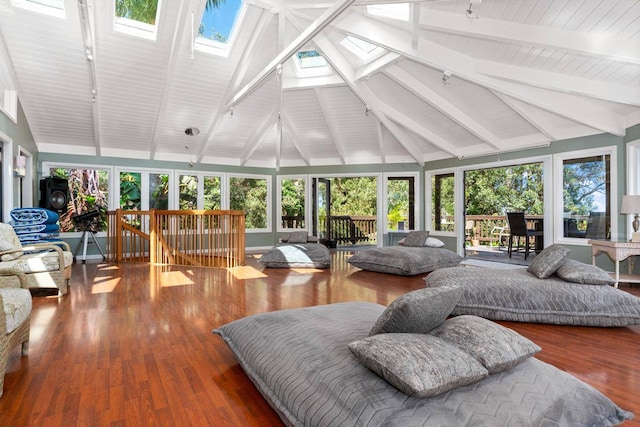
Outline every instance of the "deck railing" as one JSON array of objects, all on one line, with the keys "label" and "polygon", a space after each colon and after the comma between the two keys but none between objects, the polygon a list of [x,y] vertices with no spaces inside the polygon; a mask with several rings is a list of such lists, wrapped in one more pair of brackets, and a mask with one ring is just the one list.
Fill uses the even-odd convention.
[{"label": "deck railing", "polygon": [[227,210],[168,210],[128,211],[120,210],[108,212],[109,224],[107,246],[107,255],[110,260],[119,262],[123,261],[144,262],[160,265],[185,265],[209,267],[233,267],[245,264],[245,221],[244,212]]},{"label": "deck railing", "polygon": [[375,244],[377,240],[377,220],[376,216],[358,216],[353,215],[349,216],[330,216],[331,231],[329,239],[335,242],[339,245]]},{"label": "deck railing", "polygon": [[[509,237],[507,217],[505,215],[466,215],[465,217],[466,221],[473,221],[473,227],[468,232],[469,240],[476,241],[480,244],[488,244],[493,242],[497,242],[498,234],[497,227],[506,227],[506,231],[501,235]],[[525,215],[530,228],[536,228],[537,224],[543,219],[543,215]],[[453,222],[453,217],[451,219]]]}]

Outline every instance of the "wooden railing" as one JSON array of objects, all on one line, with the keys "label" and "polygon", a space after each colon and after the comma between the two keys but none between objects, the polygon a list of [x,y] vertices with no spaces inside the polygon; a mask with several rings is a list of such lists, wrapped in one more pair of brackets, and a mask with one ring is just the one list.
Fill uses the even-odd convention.
[{"label": "wooden railing", "polygon": [[110,260],[118,262],[124,261],[143,262],[160,265],[185,265],[209,267],[233,267],[245,264],[245,221],[244,212],[227,210],[167,210],[133,211],[118,210],[108,212],[109,223],[107,245],[107,255]]},{"label": "wooden railing", "polygon": [[335,242],[339,245],[352,244],[375,244],[377,240],[377,221],[376,216],[330,216],[330,240]]},{"label": "wooden railing", "polygon": [[[481,244],[483,243],[496,242],[496,235],[491,235],[495,227],[506,227],[507,231],[506,234],[508,237],[508,223],[505,215],[466,215],[466,221],[473,221],[473,226],[469,232],[470,240],[476,240]],[[536,228],[536,223],[543,219],[543,215],[525,215],[531,229],[532,228]]]}]

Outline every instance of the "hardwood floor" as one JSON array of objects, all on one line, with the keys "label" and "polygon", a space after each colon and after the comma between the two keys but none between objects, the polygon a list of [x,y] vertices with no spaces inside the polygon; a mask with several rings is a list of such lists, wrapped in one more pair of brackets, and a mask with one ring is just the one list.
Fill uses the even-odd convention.
[{"label": "hardwood floor", "polygon": [[[243,372],[222,339],[210,333],[212,329],[237,318],[260,312],[345,301],[364,300],[387,305],[399,295],[424,286],[423,276],[403,277],[360,271],[345,263],[349,252],[339,251],[332,254],[332,271],[309,270],[263,269],[254,256],[248,256],[248,265],[233,270],[151,267],[145,264],[75,264],[69,294],[63,297],[34,295],[29,358],[20,358],[19,346],[13,349],[8,363],[3,396],[0,400],[0,426],[144,426],[148,425],[173,426],[274,426],[283,425]],[[603,392],[624,409],[633,411],[640,419],[640,326],[625,328],[595,328],[526,324],[502,322],[508,326],[537,342],[544,350],[536,357],[569,372]],[[640,287],[624,289],[640,296]],[[637,419],[624,425],[640,425]]]}]

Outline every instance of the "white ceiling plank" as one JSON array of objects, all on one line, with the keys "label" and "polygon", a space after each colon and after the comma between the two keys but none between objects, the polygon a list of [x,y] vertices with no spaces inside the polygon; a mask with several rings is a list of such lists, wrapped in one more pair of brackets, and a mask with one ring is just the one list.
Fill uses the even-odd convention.
[{"label": "white ceiling plank", "polygon": [[397,66],[393,66],[385,70],[385,74],[389,77],[424,101],[431,105],[473,134],[477,137],[493,147],[501,150],[507,148],[503,141],[481,124],[440,95],[428,87],[409,73]]},{"label": "white ceiling plank", "polygon": [[331,119],[329,115],[329,108],[325,99],[322,93],[322,89],[314,88],[314,93],[317,99],[326,124],[331,136],[334,145],[342,163],[342,164],[346,164],[346,157],[345,153],[344,144],[340,141],[339,137],[339,133],[335,128]]},{"label": "white ceiling plank", "polygon": [[380,72],[386,68],[396,63],[397,59],[401,59],[401,55],[394,52],[387,52],[382,56],[367,64],[359,68],[355,73],[355,79],[358,80],[365,79],[378,72]]},{"label": "white ceiling plank", "polygon": [[421,12],[421,27],[424,29],[488,40],[492,40],[530,46],[546,47],[587,56],[603,58],[636,64],[640,64],[640,43],[634,40],[608,36],[570,31],[544,26],[538,26],[483,17],[479,19],[471,21],[464,15],[428,9]]},{"label": "white ceiling plank", "polygon": [[449,70],[457,77],[524,101],[538,107],[570,119],[615,135],[624,135],[625,131],[623,118],[611,111],[586,102],[574,96],[557,93],[553,94],[548,91],[542,92],[532,88],[489,77],[474,71],[475,60],[468,56],[434,43],[423,40],[418,49],[413,49],[410,44],[410,38],[407,32],[384,23],[363,19],[362,15],[347,11],[347,19],[343,19],[334,24],[340,31],[344,31],[405,56],[412,60],[438,70]]},{"label": "white ceiling plank", "polygon": [[553,141],[559,139],[558,135],[552,124],[544,117],[537,113],[534,107],[522,102],[519,102],[499,92],[491,92],[511,108],[525,120],[528,122],[549,139]]},{"label": "white ceiling plank", "polygon": [[181,0],[179,9],[179,13],[172,37],[172,40],[165,71],[162,93],[154,126],[150,150],[150,159],[154,160],[156,155],[159,138],[165,118],[167,109],[167,103],[171,89],[171,83],[174,77],[177,60],[180,53],[179,50],[182,44],[182,38],[185,33],[185,28],[190,15],[189,11],[190,5],[189,1]]},{"label": "white ceiling plank", "polygon": [[249,64],[257,43],[265,34],[268,28],[268,25],[272,17],[270,12],[262,11],[257,25],[242,54],[232,78],[225,92],[225,96],[222,100],[216,111],[216,115],[212,121],[197,156],[197,164],[202,161],[208,148],[213,141],[225,115],[226,111],[223,107],[223,102],[235,91],[246,74]]},{"label": "white ceiling plank", "polygon": [[97,90],[97,76],[96,67],[97,55],[95,51],[95,10],[92,0],[85,0],[76,2],[79,16],[80,26],[87,56],[87,67],[90,84],[91,96],[94,140],[94,144],[96,148],[96,153],[98,156],[102,155],[101,143],[100,120],[100,100]]},{"label": "white ceiling plank", "polygon": [[332,7],[326,10],[317,20],[312,23],[292,42],[283,50],[246,85],[234,94],[228,101],[225,106],[225,110],[238,103],[263,83],[276,69],[280,65],[302,48],[321,31],[334,20],[352,4],[354,0],[338,0]]},{"label": "white ceiling plank", "polygon": [[283,80],[283,91],[317,87],[331,87],[344,86],[345,84],[343,79],[338,74],[329,74],[331,75],[313,77],[299,78],[296,76],[289,77],[285,76]]},{"label": "white ceiling plank", "polygon": [[300,138],[294,128],[282,117],[282,124],[284,129],[286,129],[288,134],[290,135],[291,141],[305,163],[308,167],[311,163],[311,157],[309,151],[305,145],[300,142]]},{"label": "white ceiling plank", "polygon": [[424,165],[424,157],[421,151],[412,140],[403,133],[397,131],[397,126],[393,126],[390,122],[377,107],[378,99],[368,87],[362,82],[356,82],[353,69],[336,47],[324,34],[318,34],[314,40],[317,46],[335,71],[340,75],[351,90],[369,110],[389,131],[415,160],[420,166]]},{"label": "white ceiling plank", "polygon": [[412,3],[410,6],[410,11],[411,33],[411,45],[413,49],[417,49],[420,38],[420,26],[421,12],[420,3]]},{"label": "white ceiling plank", "polygon": [[381,157],[381,161],[384,165],[386,162],[386,158],[384,144],[384,140],[382,126],[381,122],[376,117],[375,121],[376,125],[376,132],[378,145],[380,152]]},{"label": "white ceiling plank", "polygon": [[242,151],[240,158],[241,158],[240,165],[243,166],[249,161],[252,155],[256,150],[265,136],[266,133],[274,128],[277,117],[275,117],[276,113],[272,111],[263,122],[254,134],[250,137],[248,141],[245,145]]},{"label": "white ceiling plank", "polygon": [[531,68],[484,60],[476,60],[475,71],[482,74],[528,85],[567,93],[635,106],[640,106],[640,87],[634,87],[589,79]]}]

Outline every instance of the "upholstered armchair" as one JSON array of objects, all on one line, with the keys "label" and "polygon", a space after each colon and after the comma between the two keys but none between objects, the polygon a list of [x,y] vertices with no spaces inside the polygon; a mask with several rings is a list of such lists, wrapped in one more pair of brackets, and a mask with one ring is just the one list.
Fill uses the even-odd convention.
[{"label": "upholstered armchair", "polygon": [[9,354],[14,347],[21,343],[21,356],[27,356],[29,344],[30,322],[32,307],[32,299],[30,291],[24,288],[26,284],[25,274],[15,268],[0,268],[0,398],[3,394],[4,378]]},{"label": "upholstered armchair", "polygon": [[57,288],[59,296],[67,293],[73,261],[73,255],[68,244],[62,241],[51,243],[37,243],[23,246],[11,226],[0,222],[0,269],[15,268],[24,273],[26,282],[28,288]]}]

